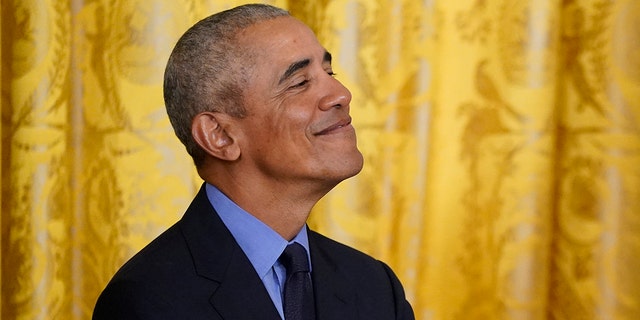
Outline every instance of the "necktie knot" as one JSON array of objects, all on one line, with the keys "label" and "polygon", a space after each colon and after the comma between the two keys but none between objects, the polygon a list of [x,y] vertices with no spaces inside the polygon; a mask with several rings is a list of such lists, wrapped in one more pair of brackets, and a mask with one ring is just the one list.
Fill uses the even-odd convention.
[{"label": "necktie knot", "polygon": [[286,269],[289,275],[299,272],[310,272],[307,253],[305,248],[301,244],[294,242],[286,247],[280,258],[283,265]]}]

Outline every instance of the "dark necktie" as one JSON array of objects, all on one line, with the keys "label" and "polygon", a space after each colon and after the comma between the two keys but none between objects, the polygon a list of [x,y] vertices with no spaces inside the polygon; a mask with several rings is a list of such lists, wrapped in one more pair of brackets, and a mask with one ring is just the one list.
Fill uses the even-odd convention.
[{"label": "dark necktie", "polygon": [[315,319],[315,311],[313,293],[307,253],[304,247],[298,243],[294,242],[286,247],[283,253],[280,257],[280,261],[286,269],[287,273],[284,289],[284,299],[283,303],[285,320],[311,320]]}]

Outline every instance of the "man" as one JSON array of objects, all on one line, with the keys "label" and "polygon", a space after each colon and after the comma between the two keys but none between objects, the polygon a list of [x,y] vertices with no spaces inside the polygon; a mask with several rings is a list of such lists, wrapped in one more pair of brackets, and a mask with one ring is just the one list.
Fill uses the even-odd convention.
[{"label": "man", "polygon": [[[331,56],[319,43],[312,31],[285,11],[271,6],[254,4],[242,6],[216,14],[197,23],[181,37],[170,57],[165,74],[164,94],[168,114],[177,135],[193,158],[204,184],[181,220],[152,242],[122,267],[101,294],[94,311],[94,319],[288,319],[305,314],[300,319],[413,319],[413,312],[395,275],[385,264],[307,229],[306,221],[313,206],[339,182],[358,173],[363,166],[363,158],[356,145],[356,138],[349,114],[351,94],[332,74]],[[295,247],[304,258],[284,258],[291,247]],[[305,271],[291,271],[290,264],[304,264]]]}]

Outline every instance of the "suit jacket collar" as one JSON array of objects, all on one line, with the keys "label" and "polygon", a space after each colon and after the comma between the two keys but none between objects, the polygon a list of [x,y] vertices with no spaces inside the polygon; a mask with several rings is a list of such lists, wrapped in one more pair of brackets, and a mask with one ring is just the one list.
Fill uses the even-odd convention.
[{"label": "suit jacket collar", "polygon": [[[203,185],[179,224],[190,251],[197,274],[212,286],[211,304],[224,319],[280,319],[279,314],[256,272],[248,259],[209,202]],[[322,236],[308,229],[309,243],[313,270],[312,274],[316,307],[316,320],[357,319],[357,311],[355,306],[356,290],[347,276],[340,271],[340,264],[331,258],[331,254],[318,245]]]},{"label": "suit jacket collar", "polygon": [[204,281],[211,282],[213,289],[210,302],[223,319],[281,319],[264,286],[250,262],[209,202],[203,185],[180,222],[180,227],[189,248],[197,274],[202,277]]},{"label": "suit jacket collar", "polygon": [[346,274],[342,273],[340,269],[340,264],[331,257],[330,253],[320,246],[319,243],[321,236],[315,232],[309,231],[309,240],[313,270],[312,275],[314,290],[314,295],[316,302],[316,316],[318,320],[343,319],[357,319],[356,298],[356,290]]}]

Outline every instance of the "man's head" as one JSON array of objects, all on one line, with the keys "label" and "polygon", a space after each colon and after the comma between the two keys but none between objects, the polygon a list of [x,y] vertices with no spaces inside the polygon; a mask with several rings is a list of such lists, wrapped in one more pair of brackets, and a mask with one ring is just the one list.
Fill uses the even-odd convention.
[{"label": "man's head", "polygon": [[[362,156],[356,147],[356,138],[349,114],[351,94],[333,75],[331,56],[319,43],[312,31],[301,22],[279,9],[262,5],[243,6],[223,13],[221,18],[215,15],[197,24],[180,40],[170,60],[165,83],[165,97],[170,118],[178,135],[194,158],[197,165],[207,162],[221,164],[227,169],[236,171],[257,181],[278,181],[285,185],[299,185],[303,183],[319,183],[327,190],[340,181],[358,173],[362,167]],[[230,34],[218,35],[208,29],[225,30]],[[185,43],[184,37],[198,43]],[[251,12],[253,18],[240,17]],[[196,75],[185,79],[183,73]]]},{"label": "man's head", "polygon": [[245,113],[243,102],[243,85],[248,79],[241,74],[244,61],[240,60],[244,54],[237,45],[238,33],[252,24],[277,17],[290,15],[287,11],[267,5],[251,4],[220,12],[204,19],[192,26],[179,40],[173,50],[166,67],[164,79],[164,98],[170,121],[176,134],[198,167],[206,154],[192,137],[191,126],[194,117],[201,112],[210,111],[224,112],[237,117],[243,117]]}]

